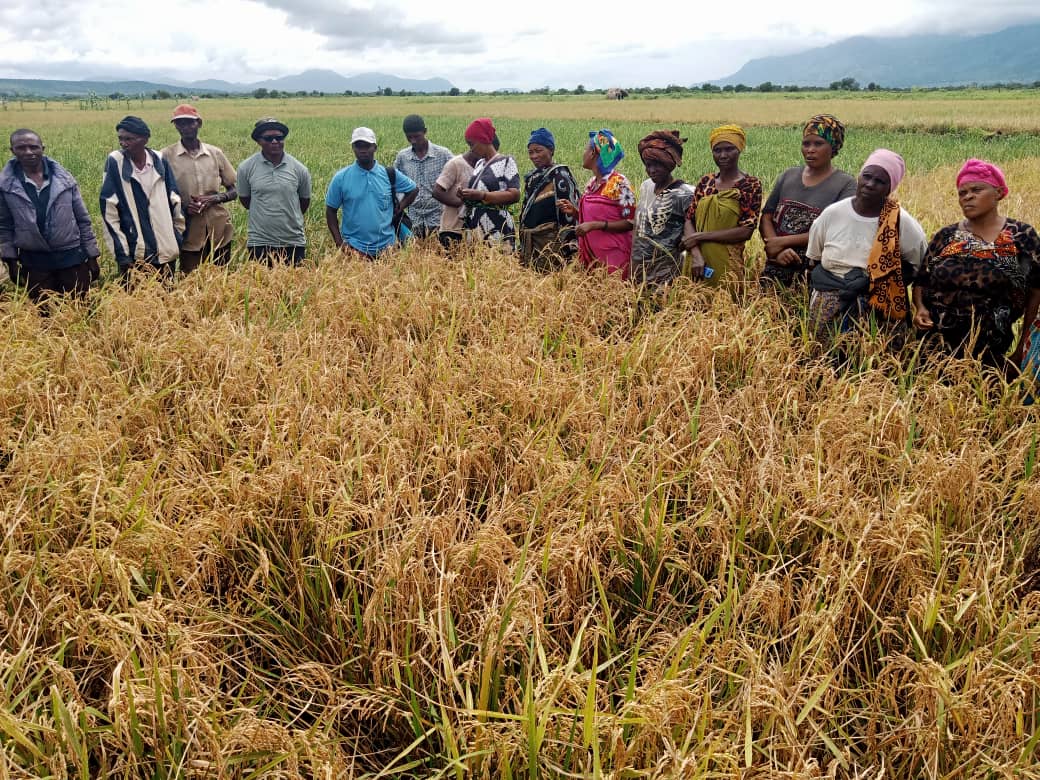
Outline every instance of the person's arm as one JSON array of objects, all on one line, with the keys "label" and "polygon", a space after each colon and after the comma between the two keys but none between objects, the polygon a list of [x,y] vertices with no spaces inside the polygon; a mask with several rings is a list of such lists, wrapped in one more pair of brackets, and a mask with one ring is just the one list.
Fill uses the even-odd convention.
[{"label": "person's arm", "polygon": [[336,247],[342,249],[344,243],[339,225],[339,218],[338,220],[339,209],[326,204],[325,211],[326,224]]},{"label": "person's arm", "polygon": [[249,173],[251,169],[246,169],[246,162],[239,166],[236,176],[236,182],[238,198],[242,206],[248,211],[251,203],[251,188],[249,178]]},{"label": "person's arm", "polygon": [[439,180],[433,186],[431,193],[434,199],[445,206],[458,208],[463,205],[462,200],[455,194],[445,188]]},{"label": "person's arm", "polygon": [[72,190],[72,205],[74,217],[76,221],[80,235],[80,244],[88,258],[96,259],[100,256],[100,252],[90,218],[77,183]]},{"label": "person's arm", "polygon": [[202,213],[211,205],[233,202],[238,196],[236,189],[236,177],[234,169],[221,151],[214,149],[214,154],[218,162],[218,174],[225,189],[223,193],[214,193],[197,197],[195,201],[198,205],[198,212]]},{"label": "person's arm", "polygon": [[13,215],[4,196],[0,193],[0,257],[9,265],[17,259],[18,253],[14,240],[15,232],[14,228]]},{"label": "person's arm", "polygon": [[414,202],[419,193],[417,184],[403,172],[397,169],[395,191],[404,195],[398,202],[394,204],[394,210],[395,214],[405,210]]},{"label": "person's arm", "polygon": [[133,263],[128,240],[122,228],[120,213],[118,189],[120,185],[118,162],[115,157],[109,156],[106,162],[99,200],[102,221],[105,231],[103,235],[106,246],[113,255],[121,272],[126,273]]},{"label": "person's arm", "polygon": [[[182,201],[172,169],[169,164],[164,162],[163,164],[165,184],[167,191],[173,224],[175,230],[179,236],[183,236],[186,228],[186,221]],[[161,159],[156,155],[157,160]]]},{"label": "person's arm", "polygon": [[576,228],[576,233],[580,236],[598,230],[611,233],[623,233],[633,230],[634,224],[632,220],[626,219],[620,219],[618,220],[600,220],[581,222]]},{"label": "person's arm", "polygon": [[1015,363],[1020,365],[1024,357],[1024,349],[1026,340],[1034,323],[1037,321],[1037,316],[1040,311],[1040,288],[1033,288],[1027,300],[1022,324],[1017,344],[1011,355],[1011,360]]},{"label": "person's arm", "polygon": [[312,187],[312,181],[310,173],[308,169],[300,164],[302,169],[302,173],[300,177],[300,183],[298,187],[299,203],[302,215],[306,213],[309,207],[311,201]]},{"label": "person's arm", "polygon": [[914,308],[913,319],[913,323],[919,330],[928,330],[935,326],[931,317],[930,312],[924,303],[924,289],[920,284],[915,284],[912,288],[912,299]]}]

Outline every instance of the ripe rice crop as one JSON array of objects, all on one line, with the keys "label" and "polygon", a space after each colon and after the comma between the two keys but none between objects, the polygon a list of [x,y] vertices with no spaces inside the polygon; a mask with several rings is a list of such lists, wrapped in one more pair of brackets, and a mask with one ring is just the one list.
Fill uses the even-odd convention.
[{"label": "ripe rice crop", "polygon": [[[0,777],[385,778],[473,777],[752,778],[1038,778],[1040,667],[1039,415],[1022,391],[964,361],[941,366],[862,338],[847,369],[837,371],[808,338],[806,324],[766,296],[733,297],[680,282],[661,311],[645,312],[631,287],[572,269],[546,278],[490,251],[449,259],[416,245],[375,265],[320,254],[304,268],[204,267],[169,290],[147,282],[130,294],[111,284],[46,316],[10,294],[0,306],[0,455],[4,578],[0,582]],[[929,231],[958,217],[950,179],[975,138],[903,134],[913,173],[900,192]],[[50,150],[96,190],[111,116],[69,130],[41,128]],[[993,141],[1013,185],[1007,213],[1037,224],[1037,168],[1019,139]],[[353,122],[301,119],[289,140],[318,163]],[[797,161],[792,129],[763,128],[756,166],[778,170]],[[203,135],[242,159],[241,120],[216,119]],[[838,157],[852,169],[888,131],[870,130]],[[521,150],[530,122],[504,124],[503,141]],[[584,125],[576,121],[557,134],[575,157]],[[462,129],[462,120],[444,120],[432,138]],[[395,114],[376,129],[392,138]]]}]

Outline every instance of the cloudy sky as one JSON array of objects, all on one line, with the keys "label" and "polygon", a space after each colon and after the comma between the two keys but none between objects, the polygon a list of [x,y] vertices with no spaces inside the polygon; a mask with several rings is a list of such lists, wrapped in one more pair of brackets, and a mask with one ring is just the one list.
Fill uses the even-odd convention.
[{"label": "cloudy sky", "polygon": [[981,6],[974,0],[880,0],[840,3],[802,3],[750,0],[740,3],[647,3],[613,0],[573,3],[478,3],[449,0],[424,3],[402,0],[182,0],[172,4],[129,3],[125,0],[4,0],[0,5],[0,77],[80,79],[102,77],[193,80],[215,78],[246,83],[323,67],[348,76],[369,70],[414,78],[441,76],[463,89],[478,89],[631,85],[691,84],[732,74],[749,58],[799,51],[854,35],[902,35],[918,32],[992,32],[1010,24],[1040,20],[1036,0],[993,0]]}]

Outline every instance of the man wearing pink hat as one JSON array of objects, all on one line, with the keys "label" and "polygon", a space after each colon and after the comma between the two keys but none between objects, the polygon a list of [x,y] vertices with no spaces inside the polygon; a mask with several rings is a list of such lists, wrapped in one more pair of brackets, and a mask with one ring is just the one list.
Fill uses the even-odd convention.
[{"label": "man wearing pink hat", "polygon": [[826,337],[829,332],[851,330],[862,317],[873,315],[879,322],[909,324],[910,312],[907,286],[921,266],[927,249],[927,238],[920,224],[891,197],[905,175],[906,167],[902,157],[891,150],[877,149],[863,163],[857,182],[855,196],[826,207],[810,228],[807,256],[814,265],[810,278],[810,316],[820,337]]},{"label": "man wearing pink hat", "polygon": [[225,264],[229,261],[234,233],[229,213],[223,204],[237,199],[235,170],[220,148],[199,141],[198,135],[202,124],[202,118],[196,108],[188,104],[180,104],[174,110],[171,120],[180,135],[180,141],[164,148],[161,153],[174,175],[185,206],[186,226],[180,254],[180,269],[186,274],[194,270],[204,257],[212,257],[215,264]]}]

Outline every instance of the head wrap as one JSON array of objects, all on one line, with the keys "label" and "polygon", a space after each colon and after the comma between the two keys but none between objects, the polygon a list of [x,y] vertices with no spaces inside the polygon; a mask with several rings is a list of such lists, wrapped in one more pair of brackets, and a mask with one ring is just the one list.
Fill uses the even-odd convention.
[{"label": "head wrap", "polygon": [[533,143],[538,144],[554,151],[555,149],[555,140],[553,135],[545,126],[532,131],[528,142],[528,146]]},{"label": "head wrap", "polygon": [[423,118],[416,114],[410,114],[404,118],[402,127],[405,134],[408,134],[420,132],[426,132],[427,128]]},{"label": "head wrap", "polygon": [[654,161],[666,166],[671,170],[680,165],[682,161],[682,146],[686,139],[680,139],[678,130],[667,131],[659,130],[651,133],[639,142],[638,149],[640,156],[644,162]]},{"label": "head wrap", "polygon": [[959,189],[966,182],[981,182],[991,185],[1001,193],[1002,197],[1007,195],[1009,191],[1003,171],[998,166],[983,160],[973,158],[966,161],[957,176],[956,184]]},{"label": "head wrap", "polygon": [[251,134],[251,138],[255,141],[259,139],[262,134],[268,130],[274,129],[287,136],[289,132],[289,128],[283,123],[272,117],[263,117],[257,121]]},{"label": "head wrap", "polygon": [[709,136],[709,146],[713,149],[715,145],[721,142],[727,142],[732,144],[742,153],[746,147],[746,135],[744,130],[740,126],[733,124],[719,126],[712,130]]},{"label": "head wrap", "polygon": [[492,144],[496,132],[491,119],[486,117],[473,120],[466,128],[464,135],[465,140],[477,143]]},{"label": "head wrap", "polygon": [[832,156],[837,156],[844,143],[845,135],[845,126],[835,116],[827,114],[813,116],[806,124],[803,130],[803,137],[810,135],[817,135],[825,139],[830,145],[832,149]]},{"label": "head wrap", "polygon": [[624,157],[624,152],[620,143],[609,129],[601,129],[597,131],[589,131],[590,145],[598,152],[597,167],[600,174],[605,176],[614,170]]},{"label": "head wrap", "polygon": [[123,130],[132,134],[148,138],[151,134],[150,129],[146,123],[140,118],[135,116],[130,115],[123,118],[115,127],[116,131]]},{"label": "head wrap", "polygon": [[905,176],[906,167],[903,158],[898,154],[890,150],[881,148],[871,153],[865,161],[860,172],[871,166],[881,167],[887,174],[890,182],[890,193],[895,192],[899,184]]}]

